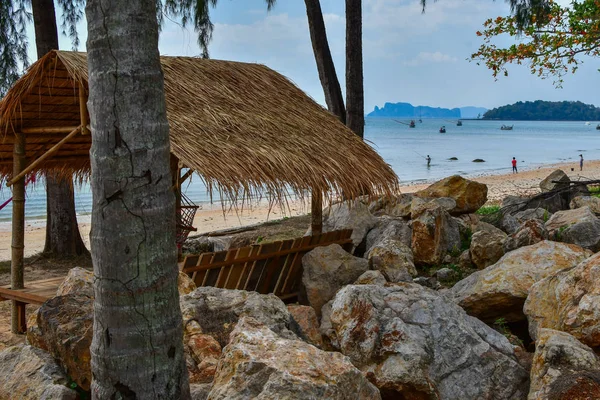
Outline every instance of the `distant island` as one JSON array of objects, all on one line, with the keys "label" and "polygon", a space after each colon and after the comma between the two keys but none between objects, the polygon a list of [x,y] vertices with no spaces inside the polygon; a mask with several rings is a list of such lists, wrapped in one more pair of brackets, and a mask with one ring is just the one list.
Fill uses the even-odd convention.
[{"label": "distant island", "polygon": [[520,102],[492,109],[483,114],[483,119],[490,120],[532,120],[539,121],[550,120],[573,121],[589,121],[600,120],[600,108],[593,106],[595,105],[585,104],[579,101],[568,101],[554,102],[537,100],[533,102]]},{"label": "distant island", "polygon": [[374,110],[366,116],[369,117],[408,118],[421,118],[425,119],[434,118],[448,118],[452,119],[467,118],[476,118],[484,114],[487,110],[486,108],[476,107],[465,107],[449,109],[445,108],[425,106],[414,106],[409,103],[385,103],[382,108],[375,106]]}]

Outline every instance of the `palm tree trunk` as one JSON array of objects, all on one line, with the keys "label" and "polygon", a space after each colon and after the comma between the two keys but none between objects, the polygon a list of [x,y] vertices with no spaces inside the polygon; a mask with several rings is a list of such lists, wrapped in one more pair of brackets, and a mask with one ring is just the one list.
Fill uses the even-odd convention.
[{"label": "palm tree trunk", "polygon": [[305,0],[311,41],[320,80],[324,91],[325,99],[328,109],[344,123],[346,122],[346,113],[342,93],[329,47],[325,25],[319,0]]},{"label": "palm tree trunk", "polygon": [[183,353],[182,323],[177,286],[177,250],[175,240],[175,204],[171,184],[169,131],[164,94],[164,85],[158,50],[158,29],[155,0],[131,0],[127,1],[87,0],[86,12],[88,31],[89,105],[92,133],[91,161],[93,201],[91,243],[95,279],[94,328],[91,350],[93,380],[91,390],[94,399],[189,399],[189,386]]},{"label": "palm tree trunk", "polygon": [[346,108],[346,125],[356,133],[359,137],[364,138],[364,95],[363,72],[362,39],[362,0],[346,0]]},{"label": "palm tree trunk", "polygon": [[[50,173],[46,175],[47,197],[47,212],[46,235],[44,253],[63,257],[84,254],[88,252],[83,242],[78,228],[76,216],[72,181],[65,178],[58,178]],[[55,9],[53,0],[32,0],[31,4],[34,23],[37,53],[38,59],[50,51],[59,48]]]}]

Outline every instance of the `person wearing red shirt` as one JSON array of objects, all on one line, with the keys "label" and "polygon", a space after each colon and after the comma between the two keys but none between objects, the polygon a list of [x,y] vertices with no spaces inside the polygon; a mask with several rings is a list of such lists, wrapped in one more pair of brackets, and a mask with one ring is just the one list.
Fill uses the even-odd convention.
[{"label": "person wearing red shirt", "polygon": [[517,166],[517,161],[514,156],[512,159],[512,172],[514,173],[518,173]]}]

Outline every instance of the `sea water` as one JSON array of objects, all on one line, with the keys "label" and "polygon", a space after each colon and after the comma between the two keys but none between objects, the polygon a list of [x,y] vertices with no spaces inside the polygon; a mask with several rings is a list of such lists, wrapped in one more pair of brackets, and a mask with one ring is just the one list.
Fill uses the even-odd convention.
[{"label": "sea water", "polygon": [[[588,125],[584,122],[492,121],[464,120],[462,126],[456,126],[457,121],[434,119],[424,119],[422,123],[416,122],[416,128],[408,128],[408,119],[367,118],[364,137],[394,170],[403,184],[409,183],[430,182],[454,174],[473,176],[510,172],[512,156],[517,158],[519,168],[524,169],[552,163],[572,163],[574,167],[578,167],[579,154],[583,154],[585,160],[600,159],[600,130],[596,130],[597,121]],[[35,185],[26,187],[26,218],[32,220],[45,218],[46,211],[45,190],[43,182],[38,181]],[[201,180],[196,176],[189,185],[184,186],[187,196],[197,204],[207,205],[211,198]],[[75,198],[76,208],[78,215],[86,215],[92,212],[91,190],[88,184],[76,187]],[[10,205],[0,211],[0,223],[10,221],[12,210]],[[5,187],[0,190],[0,205],[12,195],[10,189]],[[499,130],[502,124],[515,125],[512,131]],[[432,158],[431,164],[428,168],[425,158],[428,154]],[[446,126],[446,134],[438,133],[441,126]],[[213,193],[213,201],[219,202],[218,194]],[[473,159],[484,159],[484,163],[474,163]],[[450,161],[451,157],[457,157],[457,161]]]}]

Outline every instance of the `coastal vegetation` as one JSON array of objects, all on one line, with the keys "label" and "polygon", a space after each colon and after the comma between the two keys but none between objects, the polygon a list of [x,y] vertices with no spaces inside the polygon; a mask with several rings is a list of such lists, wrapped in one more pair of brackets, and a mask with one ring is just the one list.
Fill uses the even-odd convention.
[{"label": "coastal vegetation", "polygon": [[549,120],[580,121],[591,121],[600,120],[600,108],[593,106],[595,105],[585,104],[579,101],[570,101],[554,102],[538,100],[532,102],[528,101],[524,102],[519,101],[513,104],[499,107],[489,110],[483,115],[483,119],[510,120],[534,120],[538,121]]},{"label": "coastal vegetation", "polygon": [[[484,40],[477,52],[471,54],[471,60],[485,65],[492,70],[495,79],[500,75],[509,76],[507,65],[512,64],[529,64],[531,73],[543,79],[551,77],[558,88],[562,85],[565,74],[576,72],[583,61],[583,57],[600,57],[600,49],[598,45],[598,33],[600,29],[600,4],[594,0],[573,1],[568,5],[562,5],[556,2],[546,0],[531,2],[511,0],[513,14],[506,17],[501,16],[486,20],[481,31],[475,33]],[[495,42],[498,38],[507,35],[513,37],[516,43],[506,47],[500,46]]]}]

